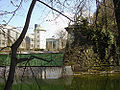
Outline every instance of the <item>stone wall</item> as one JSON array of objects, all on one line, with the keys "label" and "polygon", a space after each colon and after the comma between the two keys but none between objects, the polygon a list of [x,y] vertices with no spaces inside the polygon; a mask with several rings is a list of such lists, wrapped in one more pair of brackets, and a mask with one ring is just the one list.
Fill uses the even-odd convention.
[{"label": "stone wall", "polygon": [[[31,77],[42,78],[45,79],[43,78],[50,79],[57,79],[63,76],[68,75],[73,75],[73,73],[71,69],[71,66],[66,66],[62,67],[16,67],[15,76],[18,77]],[[8,66],[4,67],[0,67],[0,77],[4,78],[4,76],[7,77],[8,76],[9,68]]]}]

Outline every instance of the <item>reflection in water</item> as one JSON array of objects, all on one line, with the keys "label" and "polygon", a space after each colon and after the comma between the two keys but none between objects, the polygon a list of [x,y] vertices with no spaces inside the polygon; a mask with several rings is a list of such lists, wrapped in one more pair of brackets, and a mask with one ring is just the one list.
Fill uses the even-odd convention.
[{"label": "reflection in water", "polygon": [[[41,90],[120,90],[120,75],[110,75],[106,76],[94,75],[81,75],[83,76],[67,77],[66,77],[58,79],[37,79],[38,84],[36,84],[36,82],[33,78],[29,79],[25,78],[23,79],[22,84],[20,80],[21,79],[16,79],[12,88],[12,90],[40,90],[38,86],[39,83]],[[1,82],[2,80],[1,78],[0,81],[1,79],[0,84],[0,90],[3,90],[4,85],[5,84]]]}]

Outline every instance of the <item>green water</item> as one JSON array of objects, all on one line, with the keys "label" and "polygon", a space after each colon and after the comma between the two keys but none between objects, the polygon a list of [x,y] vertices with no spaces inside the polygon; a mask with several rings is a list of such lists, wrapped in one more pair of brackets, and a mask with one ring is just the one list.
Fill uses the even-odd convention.
[{"label": "green water", "polygon": [[[28,79],[24,78],[22,82],[20,81],[22,80],[16,79],[14,82],[13,87],[12,85],[12,90],[120,90],[120,75],[116,74],[118,75],[101,75],[103,76],[97,75],[86,75],[78,76],[70,77],[66,77],[59,79],[48,80],[46,79],[37,79],[37,83],[36,80],[34,78]],[[4,85],[3,81],[0,81],[0,90],[3,90],[4,86]]]}]

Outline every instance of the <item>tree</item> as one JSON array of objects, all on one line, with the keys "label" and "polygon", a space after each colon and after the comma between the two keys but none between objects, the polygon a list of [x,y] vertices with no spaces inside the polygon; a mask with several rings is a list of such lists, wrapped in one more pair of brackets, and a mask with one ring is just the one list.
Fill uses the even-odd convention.
[{"label": "tree", "polygon": [[118,30],[118,36],[117,41],[117,45],[120,49],[120,0],[113,0],[114,5],[114,9],[116,21]]},{"label": "tree", "polygon": [[14,44],[11,46],[11,60],[10,69],[8,77],[4,90],[10,90],[11,87],[14,79],[15,68],[17,64],[17,63],[22,62],[20,61],[24,59],[18,60],[16,56],[17,54],[17,50],[25,36],[28,29],[29,24],[32,12],[34,7],[37,0],[33,0],[30,6],[27,16],[25,24],[21,34]]},{"label": "tree", "polygon": [[[93,46],[94,53],[96,53],[98,54],[100,59],[99,60],[100,64],[98,65],[104,65],[108,67],[112,64],[116,66],[117,65],[119,65],[119,62],[116,56],[117,56],[116,49],[116,32],[117,32],[115,20],[113,12],[114,12],[113,5],[112,1],[110,0],[102,0],[100,3],[99,0],[96,0],[98,4],[95,16],[93,18],[92,24],[91,22],[90,24],[88,20],[83,18],[83,19],[78,16],[77,23],[70,26],[72,27],[71,30],[68,29],[67,31],[72,31],[74,38],[74,40],[72,44],[71,45],[71,50],[68,50],[68,55],[72,57],[70,57],[69,60],[71,60],[75,63],[75,67],[76,66],[78,62],[76,63],[74,62],[79,61],[84,61],[83,60],[87,62],[87,59],[86,61],[87,56],[87,54],[85,59],[83,59],[81,60],[81,56],[80,59],[78,55],[78,58],[75,53],[81,52],[82,54],[82,49],[81,51],[76,47],[84,47],[86,45],[90,46],[88,45],[92,43],[87,43],[90,41],[92,42]],[[115,63],[111,63],[111,60],[115,61],[113,62]],[[81,64],[77,66],[82,66],[82,64]],[[68,59],[68,58],[66,59],[67,61]],[[70,28],[69,26],[68,28]],[[83,37],[83,41],[82,39]],[[83,50],[85,50],[84,48]],[[74,54],[76,55],[73,55]],[[97,59],[96,60],[97,62]]]},{"label": "tree", "polygon": [[64,48],[65,48],[67,39],[67,32],[63,30],[61,30],[57,32],[56,35],[59,41],[59,48],[60,50]]},{"label": "tree", "polygon": [[[98,0],[96,1],[99,3],[98,6],[96,13],[96,21],[97,27],[101,27],[101,26],[103,27],[104,26],[107,31],[108,29],[111,33],[112,31],[112,33],[114,37],[113,41],[114,43],[111,47],[113,46],[115,51],[114,50],[114,54],[113,54],[115,58],[114,59],[117,65],[119,65],[119,55],[117,53],[119,50],[120,52],[119,47],[120,49],[119,45],[120,47],[120,18],[119,20],[120,12],[120,4],[119,0],[102,0],[101,2]],[[118,48],[118,51],[117,50]]]},{"label": "tree", "polygon": [[58,31],[56,34],[58,39],[59,38],[66,38],[66,34],[67,32],[63,30]]}]

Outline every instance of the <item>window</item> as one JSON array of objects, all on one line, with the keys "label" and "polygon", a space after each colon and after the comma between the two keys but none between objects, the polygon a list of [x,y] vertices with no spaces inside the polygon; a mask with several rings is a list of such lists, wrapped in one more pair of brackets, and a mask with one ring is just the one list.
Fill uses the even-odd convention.
[{"label": "window", "polygon": [[57,42],[53,41],[53,48],[56,48],[56,43]]},{"label": "window", "polygon": [[31,39],[31,41],[34,41],[34,39]]},{"label": "window", "polygon": [[5,43],[5,40],[2,40],[2,45],[6,44]]},{"label": "window", "polygon": [[39,38],[39,35],[36,37]]}]

